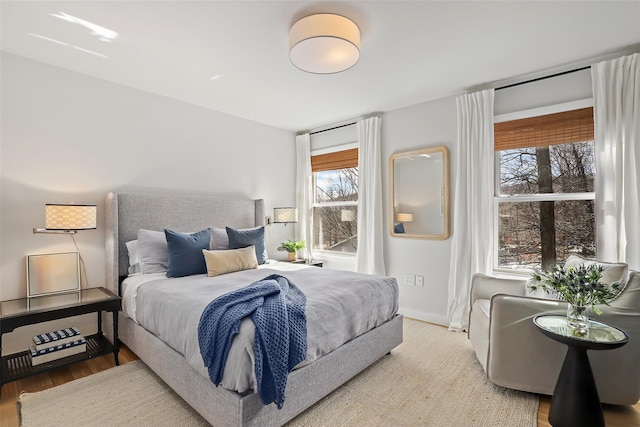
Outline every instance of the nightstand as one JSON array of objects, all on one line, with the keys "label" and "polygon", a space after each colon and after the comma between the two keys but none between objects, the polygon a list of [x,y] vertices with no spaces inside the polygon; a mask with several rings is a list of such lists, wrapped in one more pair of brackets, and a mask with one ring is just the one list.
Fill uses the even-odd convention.
[{"label": "nightstand", "polygon": [[291,261],[287,261],[296,264],[303,264],[311,266],[322,267],[323,267],[323,261],[315,260],[309,260],[299,259],[301,260]]},{"label": "nightstand", "polygon": [[[86,337],[87,347],[86,352],[66,357],[34,366],[31,365],[29,350],[1,357],[0,370],[0,385],[62,366],[110,353],[113,353],[116,365],[118,365],[118,312],[121,307],[121,298],[104,288],[90,288],[79,291],[68,293],[4,301],[0,301],[0,350],[2,343],[2,334],[8,333],[21,326],[90,313],[97,313],[98,327],[97,333]],[[113,329],[114,343],[109,342],[103,334],[102,327],[102,311],[107,311],[113,313]]]}]

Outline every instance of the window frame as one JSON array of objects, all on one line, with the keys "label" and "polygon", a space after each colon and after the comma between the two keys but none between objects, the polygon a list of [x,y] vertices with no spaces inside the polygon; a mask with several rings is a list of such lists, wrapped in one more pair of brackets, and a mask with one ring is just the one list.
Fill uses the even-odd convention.
[{"label": "window frame", "polygon": [[[320,207],[349,207],[358,206],[359,192],[358,193],[358,200],[354,201],[330,202],[316,202],[316,172],[312,172],[312,184],[311,199],[310,203],[311,207],[311,217],[314,218],[315,208]],[[315,246],[315,222],[312,223],[311,248],[313,252],[318,254],[350,258],[355,258],[357,252],[343,252],[334,251],[323,249],[317,249]],[[348,143],[311,151],[310,155],[312,156],[327,154],[354,149],[358,149],[358,142],[353,143]]]},{"label": "window frame", "polygon": [[[527,276],[531,274],[532,269],[523,269],[515,270],[499,266],[499,204],[506,202],[531,202],[554,201],[595,200],[595,192],[571,193],[547,193],[520,195],[500,195],[500,151],[494,152],[494,191],[492,207],[493,227],[493,271],[497,273],[506,273],[521,276]],[[583,108],[593,107],[594,103],[592,98],[579,100],[532,109],[498,115],[494,116],[494,124],[509,121],[563,112]]]}]

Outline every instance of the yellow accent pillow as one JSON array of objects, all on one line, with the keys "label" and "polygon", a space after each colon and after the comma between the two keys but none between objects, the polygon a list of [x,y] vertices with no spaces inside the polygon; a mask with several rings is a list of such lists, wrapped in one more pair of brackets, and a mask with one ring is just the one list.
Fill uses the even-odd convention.
[{"label": "yellow accent pillow", "polygon": [[256,269],[258,265],[254,246],[250,246],[245,248],[228,250],[202,250],[205,260],[208,276],[211,277],[223,274],[250,269]]}]

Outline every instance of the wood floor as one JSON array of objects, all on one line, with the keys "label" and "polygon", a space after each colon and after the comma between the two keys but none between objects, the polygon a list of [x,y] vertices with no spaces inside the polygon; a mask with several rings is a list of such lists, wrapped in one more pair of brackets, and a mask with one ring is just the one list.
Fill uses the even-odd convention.
[{"label": "wood floor", "polygon": [[[637,403],[633,406],[625,406],[603,405],[603,409],[606,427],[633,427],[640,426],[640,403]],[[551,425],[548,420],[549,409],[551,400],[550,396],[541,396],[538,414],[538,427],[550,427]]]},{"label": "wood floor", "polygon": [[[111,368],[115,366],[114,358],[112,354],[99,357],[64,367],[48,372],[26,378],[3,385],[1,390],[0,405],[0,427],[18,427],[19,423],[16,404],[19,396],[21,392],[33,392],[40,391]],[[120,345],[119,360],[120,364],[126,363],[139,359],[136,355],[125,346]]]},{"label": "wood floor", "polygon": [[[16,405],[20,391],[31,392],[44,390],[115,366],[112,354],[104,356],[38,375],[6,384],[2,388],[0,402],[0,427],[17,427],[19,423],[17,414]],[[606,427],[640,427],[640,402],[633,406],[616,406],[604,405]],[[550,405],[550,397],[541,395],[538,417],[538,427],[551,427],[547,419]],[[139,358],[125,346],[121,346],[119,360],[122,365]]]}]

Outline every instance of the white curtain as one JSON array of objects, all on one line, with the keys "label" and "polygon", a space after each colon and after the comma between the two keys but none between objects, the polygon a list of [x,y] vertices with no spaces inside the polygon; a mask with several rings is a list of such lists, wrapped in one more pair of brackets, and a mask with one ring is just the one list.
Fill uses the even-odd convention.
[{"label": "white curtain", "polygon": [[462,331],[468,327],[469,297],[471,276],[477,272],[488,274],[492,270],[493,238],[493,177],[494,173],[493,118],[494,91],[492,89],[458,97],[457,102],[458,127],[457,148],[457,165],[453,227],[453,233],[450,262],[448,306],[449,330]]},{"label": "white curtain", "polygon": [[382,172],[381,157],[381,142],[380,138],[381,118],[377,117],[360,120],[357,123],[358,147],[358,246],[356,262],[358,272],[370,274],[385,275],[386,271],[384,263],[383,240],[384,235],[383,222],[383,204],[381,176]]},{"label": "white curtain", "polygon": [[313,231],[311,198],[312,186],[311,153],[310,144],[310,133],[296,136],[297,171],[296,175],[296,203],[298,211],[298,221],[296,224],[296,239],[301,240],[306,242],[306,247],[300,251],[304,259],[312,259]]},{"label": "white curtain", "polygon": [[592,80],[594,100],[594,113],[596,164],[597,175],[595,184],[596,200],[597,246],[598,258],[603,260],[625,262],[633,269],[640,270],[640,80],[640,54],[633,55],[599,63],[592,66]]}]

